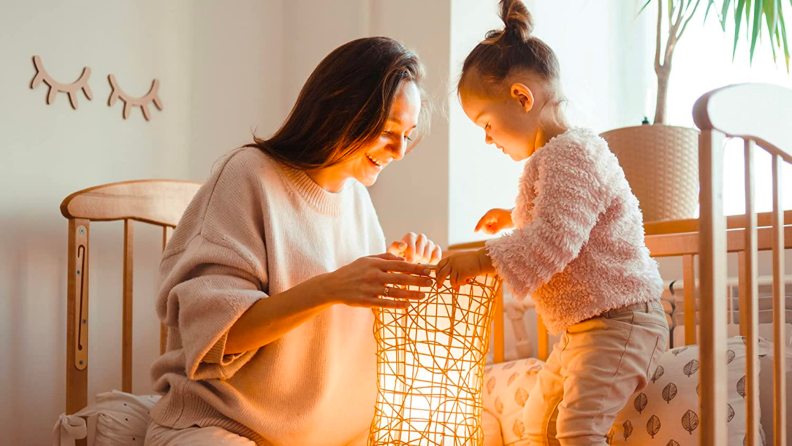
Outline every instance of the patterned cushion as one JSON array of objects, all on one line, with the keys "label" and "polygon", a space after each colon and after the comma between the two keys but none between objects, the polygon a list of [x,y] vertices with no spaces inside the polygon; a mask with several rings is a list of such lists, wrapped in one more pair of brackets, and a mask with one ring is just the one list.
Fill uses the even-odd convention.
[{"label": "patterned cushion", "polygon": [[[500,423],[503,444],[507,446],[519,444],[526,444],[524,426],[522,419],[524,406],[529,393],[536,383],[536,376],[541,369],[544,363],[534,358],[529,358],[488,366],[485,370],[485,385],[483,399],[484,409],[496,417]],[[523,439],[525,443],[516,443]],[[490,444],[487,440],[485,435],[485,443]]]},{"label": "patterned cushion", "polygon": [[499,421],[493,414],[486,410],[484,410],[482,416],[482,423],[481,423],[484,435],[484,441],[483,446],[503,446],[503,441]]},{"label": "patterned cushion", "polygon": [[[633,395],[625,407],[618,415],[615,423],[608,436],[609,445],[642,446],[688,446],[699,445],[699,434],[697,430],[700,422],[699,388],[699,346],[687,346],[670,350],[661,357],[659,365],[647,386]],[[728,446],[742,446],[746,434],[745,399],[746,350],[744,338],[736,337],[728,339],[727,347],[728,421]],[[760,337],[759,349],[761,358],[771,350],[771,344]]]}]

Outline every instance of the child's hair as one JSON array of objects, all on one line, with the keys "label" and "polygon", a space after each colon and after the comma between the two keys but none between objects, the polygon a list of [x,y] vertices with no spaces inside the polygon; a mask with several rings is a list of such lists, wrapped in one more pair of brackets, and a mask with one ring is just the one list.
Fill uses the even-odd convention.
[{"label": "child's hair", "polygon": [[369,37],[355,40],[340,46],[323,59],[305,83],[289,116],[278,131],[267,140],[254,136],[254,142],[243,146],[257,148],[286,165],[299,169],[309,169],[331,166],[342,162],[365,148],[379,137],[387,121],[391,106],[402,82],[414,82],[419,89],[423,107],[411,148],[428,129],[430,112],[422,85],[424,68],[417,55],[395,40],[384,37]]},{"label": "child's hair", "polygon": [[531,14],[520,0],[500,0],[500,17],[506,26],[501,30],[492,30],[486,33],[486,39],[477,45],[467,57],[464,63],[458,87],[462,85],[466,75],[474,70],[486,84],[499,85],[514,69],[527,69],[537,75],[552,87],[549,91],[557,96],[556,101],[562,100],[559,84],[560,76],[560,66],[554,51],[543,41],[531,35],[533,28],[533,22]]}]

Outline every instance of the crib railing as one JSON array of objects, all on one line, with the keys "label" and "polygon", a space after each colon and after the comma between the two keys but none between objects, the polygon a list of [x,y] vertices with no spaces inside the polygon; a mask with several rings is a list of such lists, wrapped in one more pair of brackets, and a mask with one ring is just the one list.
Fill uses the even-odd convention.
[{"label": "crib railing", "polygon": [[[699,146],[700,182],[700,270],[701,308],[700,340],[701,384],[701,445],[726,445],[727,424],[726,365],[726,257],[728,237],[723,207],[724,144],[727,137],[739,137],[745,141],[745,215],[743,275],[744,280],[741,310],[744,314],[747,352],[747,381],[746,390],[748,446],[762,445],[759,430],[759,360],[758,356],[757,261],[760,239],[772,245],[773,270],[774,414],[775,445],[784,445],[786,437],[786,408],[784,266],[783,252],[785,234],[782,201],[782,166],[784,162],[792,163],[792,129],[788,123],[792,112],[792,90],[770,85],[744,84],[726,87],[707,93],[696,102],[693,113],[696,124],[701,130]],[[772,156],[773,209],[771,227],[759,231],[755,208],[755,188],[754,155],[757,145]]]}]

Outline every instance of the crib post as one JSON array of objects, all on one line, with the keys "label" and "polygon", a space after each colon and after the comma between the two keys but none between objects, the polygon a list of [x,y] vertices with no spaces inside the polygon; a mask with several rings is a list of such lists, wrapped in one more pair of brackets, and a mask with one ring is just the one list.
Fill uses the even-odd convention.
[{"label": "crib post", "polygon": [[720,132],[704,128],[700,135],[699,145],[700,181],[701,185],[700,198],[700,276],[701,280],[700,295],[701,315],[700,346],[701,424],[700,435],[701,445],[723,445],[727,443],[726,412],[727,405],[726,366],[726,321],[724,317],[726,310],[726,301],[725,297],[727,271],[726,266],[726,221],[723,210],[723,153],[724,135]]},{"label": "crib post", "polygon": [[122,391],[132,393],[133,318],[133,283],[134,233],[133,219],[124,219],[124,226],[123,288],[122,300],[123,304],[122,327]]},{"label": "crib post", "polygon": [[88,341],[88,290],[89,268],[89,234],[90,222],[86,219],[68,219],[68,243],[67,294],[68,298],[67,311],[67,319],[66,404],[66,414],[72,414],[80,410],[87,405]]}]

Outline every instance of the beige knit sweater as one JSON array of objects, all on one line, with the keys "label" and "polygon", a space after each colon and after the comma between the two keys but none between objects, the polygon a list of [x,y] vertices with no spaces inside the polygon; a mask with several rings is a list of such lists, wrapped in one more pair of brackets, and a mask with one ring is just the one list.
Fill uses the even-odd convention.
[{"label": "beige knit sweater", "polygon": [[351,179],[339,193],[328,193],[301,171],[286,168],[255,148],[245,148],[232,151],[218,162],[214,173],[189,205],[164,253],[161,268],[163,282],[157,300],[157,313],[168,329],[168,351],[153,364],[152,375],[155,390],[164,395],[151,412],[153,421],[169,427],[218,426],[254,440],[258,445],[321,446],[344,445],[369,430],[376,396],[376,353],[372,310],[335,305],[277,340],[257,350],[231,355],[223,354],[228,329],[255,301],[284,291],[316,275],[332,271],[360,257],[385,252],[385,239],[366,188]]}]

